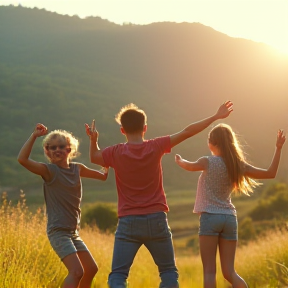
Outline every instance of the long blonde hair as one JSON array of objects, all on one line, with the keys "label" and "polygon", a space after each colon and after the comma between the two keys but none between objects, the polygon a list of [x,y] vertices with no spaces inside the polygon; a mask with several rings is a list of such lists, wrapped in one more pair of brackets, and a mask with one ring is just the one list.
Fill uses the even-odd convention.
[{"label": "long blonde hair", "polygon": [[246,163],[243,151],[240,145],[235,133],[229,125],[221,123],[214,127],[209,133],[208,139],[210,143],[218,148],[225,163],[229,177],[233,184],[233,191],[239,191],[247,195],[253,192],[253,188],[254,188],[262,184],[257,182],[253,179],[245,176],[244,171],[245,163]]}]

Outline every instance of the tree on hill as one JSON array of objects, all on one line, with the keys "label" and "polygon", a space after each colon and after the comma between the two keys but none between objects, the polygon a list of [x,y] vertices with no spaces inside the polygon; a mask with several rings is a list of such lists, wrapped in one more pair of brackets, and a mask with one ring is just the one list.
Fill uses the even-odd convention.
[{"label": "tree on hill", "polygon": [[[82,140],[80,148],[84,162],[88,161],[88,142],[83,127],[84,123],[95,118],[100,135],[99,144],[103,147],[125,140],[119,132],[119,128],[113,118],[121,106],[133,102],[146,111],[148,116],[148,127],[147,138],[175,133],[191,122],[211,114],[225,99],[231,99],[235,104],[235,111],[227,121],[242,134],[249,145],[247,150],[248,154],[253,149],[254,162],[261,166],[268,165],[265,155],[273,153],[275,131],[286,122],[288,58],[278,56],[266,45],[242,39],[231,38],[199,23],[155,23],[148,25],[118,25],[95,16],[85,19],[52,13],[43,9],[30,9],[22,7],[0,6],[0,117],[1,125],[0,186],[22,185],[30,181],[21,167],[16,165],[16,158],[19,150],[35,123],[42,122],[51,129],[60,128],[69,130]],[[206,145],[207,132],[203,132],[182,144],[173,150],[173,154],[179,151],[191,159],[208,152]],[[190,180],[177,170],[172,154],[163,158],[165,185],[187,187],[191,185]],[[283,162],[279,176],[288,174],[288,167]],[[35,150],[35,157],[42,157],[40,144]]]}]

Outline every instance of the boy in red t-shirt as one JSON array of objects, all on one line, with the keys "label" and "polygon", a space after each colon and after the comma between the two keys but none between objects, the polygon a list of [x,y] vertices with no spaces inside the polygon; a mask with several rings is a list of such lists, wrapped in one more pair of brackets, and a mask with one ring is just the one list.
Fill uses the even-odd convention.
[{"label": "boy in red t-shirt", "polygon": [[225,101],[213,116],[191,124],[181,131],[175,134],[145,141],[144,136],[147,129],[147,118],[145,112],[132,103],[121,109],[115,119],[121,126],[121,133],[126,136],[127,142],[107,147],[102,151],[98,146],[98,134],[92,122],[91,128],[85,124],[87,134],[90,138],[90,162],[106,167],[114,167],[118,197],[118,215],[119,219],[115,237],[112,265],[112,271],[109,275],[108,283],[110,288],[127,288],[127,280],[132,263],[139,248],[144,244],[151,254],[158,268],[161,280],[160,288],[178,288],[178,271],[176,267],[172,239],[172,234],[168,225],[166,212],[169,210],[164,192],[161,161],[163,155],[170,152],[173,147],[205,129],[216,120],[226,118],[234,110],[232,101]]}]

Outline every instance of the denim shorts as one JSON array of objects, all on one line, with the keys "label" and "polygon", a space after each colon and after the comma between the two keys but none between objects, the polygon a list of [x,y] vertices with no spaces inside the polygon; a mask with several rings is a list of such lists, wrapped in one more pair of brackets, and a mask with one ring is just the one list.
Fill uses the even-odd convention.
[{"label": "denim shorts", "polygon": [[78,231],[73,231],[62,229],[56,229],[49,232],[48,233],[48,238],[52,247],[57,254],[60,258],[62,260],[67,256],[73,253],[75,253],[79,251],[88,251],[88,249],[83,241],[80,237],[78,233]]},{"label": "denim shorts", "polygon": [[212,236],[218,236],[227,240],[238,240],[238,223],[237,218],[235,215],[223,214],[215,214],[202,212],[200,216],[199,232],[199,236],[205,236],[203,235]]}]

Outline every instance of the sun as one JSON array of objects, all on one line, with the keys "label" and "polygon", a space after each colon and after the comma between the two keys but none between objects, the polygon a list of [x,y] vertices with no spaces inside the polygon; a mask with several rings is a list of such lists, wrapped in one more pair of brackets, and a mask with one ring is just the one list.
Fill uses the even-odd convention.
[{"label": "sun", "polygon": [[283,54],[287,56],[288,56],[288,40],[286,44],[284,40],[286,39],[283,35],[283,37],[278,36],[277,38],[275,37],[268,42],[270,43],[267,43],[268,41],[265,42],[274,49],[276,53]]},{"label": "sun", "polygon": [[283,54],[287,56],[288,58],[288,45],[282,45],[284,46],[275,47],[276,50],[281,54]]}]

